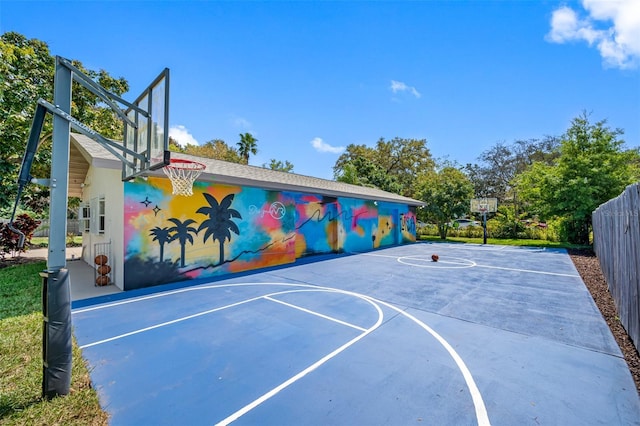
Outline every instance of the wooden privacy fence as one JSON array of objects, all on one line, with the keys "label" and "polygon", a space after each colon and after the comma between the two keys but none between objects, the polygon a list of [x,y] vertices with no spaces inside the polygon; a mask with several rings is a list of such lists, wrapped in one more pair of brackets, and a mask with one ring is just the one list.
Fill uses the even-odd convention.
[{"label": "wooden privacy fence", "polygon": [[[49,237],[50,225],[49,219],[42,219],[34,218],[40,221],[40,224],[36,230],[34,231],[32,236],[37,237]],[[67,219],[67,234],[72,234],[77,236],[82,235],[81,224],[81,219]],[[0,224],[5,224],[11,220],[7,218],[0,218]]]},{"label": "wooden privacy fence", "polygon": [[[42,219],[40,225],[34,232],[33,237],[49,237],[50,226],[49,219]],[[67,234],[82,235],[82,233],[80,230],[80,220],[76,219],[67,219]]]},{"label": "wooden privacy fence", "polygon": [[636,349],[640,349],[640,184],[634,184],[627,187],[624,192],[617,197],[599,206],[594,212],[592,217],[594,240],[594,249],[599,261],[603,273],[616,306],[620,320],[633,342]]}]

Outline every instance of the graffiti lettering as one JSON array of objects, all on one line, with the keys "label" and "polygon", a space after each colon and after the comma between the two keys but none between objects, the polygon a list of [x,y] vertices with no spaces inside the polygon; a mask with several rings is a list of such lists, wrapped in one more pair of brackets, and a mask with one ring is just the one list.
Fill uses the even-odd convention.
[{"label": "graffiti lettering", "polygon": [[249,205],[249,213],[252,215],[260,215],[260,217],[264,217],[265,214],[269,214],[273,219],[280,220],[285,216],[286,212],[286,207],[282,203],[278,202],[273,202],[270,206],[268,210],[264,209],[260,209],[254,205]]},{"label": "graffiti lettering", "polygon": [[414,233],[416,232],[416,227],[415,218],[412,216],[407,216],[403,214],[400,215],[401,223],[401,230],[405,232]]}]

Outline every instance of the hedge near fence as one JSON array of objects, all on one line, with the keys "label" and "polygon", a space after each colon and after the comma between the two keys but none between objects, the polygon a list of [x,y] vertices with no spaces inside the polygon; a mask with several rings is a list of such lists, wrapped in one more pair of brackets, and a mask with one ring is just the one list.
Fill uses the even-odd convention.
[{"label": "hedge near fence", "polygon": [[599,206],[594,212],[592,217],[594,241],[594,250],[597,256],[610,291],[616,305],[621,322],[638,350],[640,346],[640,184],[634,184],[627,187],[624,192],[617,197]]}]

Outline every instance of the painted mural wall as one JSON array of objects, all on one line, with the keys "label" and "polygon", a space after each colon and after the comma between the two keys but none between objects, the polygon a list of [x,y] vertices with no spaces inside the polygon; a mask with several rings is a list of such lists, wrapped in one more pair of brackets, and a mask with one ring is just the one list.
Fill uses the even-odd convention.
[{"label": "painted mural wall", "polygon": [[407,205],[346,198],[335,198],[296,192],[270,191],[255,187],[223,185],[205,182],[195,182],[193,190],[194,196],[173,196],[170,181],[164,178],[135,179],[124,183],[124,289],[128,290],[172,282],[210,277],[291,263],[300,258],[315,254],[365,251],[390,245],[414,242],[416,237],[416,214]]}]

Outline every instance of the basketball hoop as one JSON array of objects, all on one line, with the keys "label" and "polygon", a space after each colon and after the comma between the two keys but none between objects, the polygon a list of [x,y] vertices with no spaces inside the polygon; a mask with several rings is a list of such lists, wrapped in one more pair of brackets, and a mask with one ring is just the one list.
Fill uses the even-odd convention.
[{"label": "basketball hoop", "polygon": [[497,210],[497,198],[475,198],[471,199],[470,208],[470,212],[481,213],[495,213]]},{"label": "basketball hoop", "polygon": [[169,164],[162,169],[172,182],[173,191],[173,195],[193,196],[192,186],[195,181],[206,167],[204,164],[189,160],[181,159],[171,159]]}]

